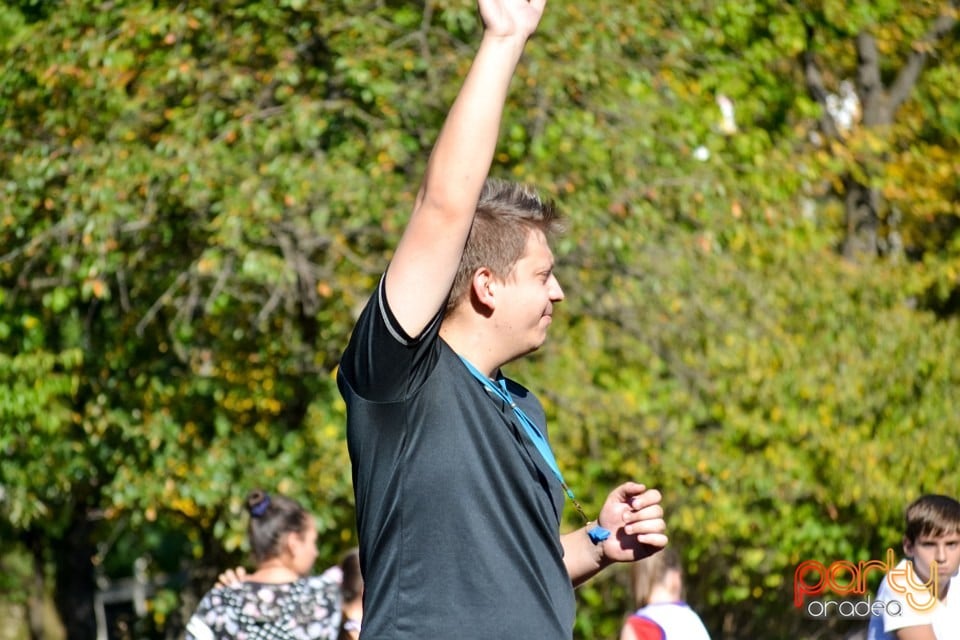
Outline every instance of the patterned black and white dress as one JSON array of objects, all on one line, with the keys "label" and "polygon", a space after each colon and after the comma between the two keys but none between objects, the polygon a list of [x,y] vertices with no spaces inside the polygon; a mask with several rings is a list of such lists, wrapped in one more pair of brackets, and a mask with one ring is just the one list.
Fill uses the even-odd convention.
[{"label": "patterned black and white dress", "polygon": [[273,584],[245,582],[229,587],[217,587],[206,593],[187,625],[185,640],[336,640],[340,623],[340,576],[337,570],[329,570],[318,576],[306,577],[291,583]]}]

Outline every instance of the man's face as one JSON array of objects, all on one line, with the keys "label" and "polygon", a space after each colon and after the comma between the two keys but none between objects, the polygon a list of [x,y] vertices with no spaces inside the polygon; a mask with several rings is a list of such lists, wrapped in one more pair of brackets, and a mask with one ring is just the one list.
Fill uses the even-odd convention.
[{"label": "man's face", "polygon": [[905,539],[903,544],[905,554],[913,559],[914,568],[917,574],[925,583],[931,579],[931,568],[938,573],[938,584],[944,584],[955,575],[960,567],[960,534],[952,533],[938,536],[921,535],[912,543]]},{"label": "man's face", "polygon": [[503,284],[503,295],[499,298],[495,316],[504,334],[512,336],[517,342],[518,355],[535,350],[545,342],[547,329],[552,320],[553,306],[564,298],[564,293],[553,272],[554,258],[544,234],[539,231],[531,231],[528,235],[525,252],[515,265]]}]

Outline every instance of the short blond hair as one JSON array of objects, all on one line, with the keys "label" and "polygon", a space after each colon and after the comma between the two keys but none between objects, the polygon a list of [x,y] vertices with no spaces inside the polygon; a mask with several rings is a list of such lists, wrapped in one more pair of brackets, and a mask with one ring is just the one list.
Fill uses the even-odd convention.
[{"label": "short blond hair", "polygon": [[487,267],[499,278],[507,278],[516,263],[524,254],[529,233],[534,230],[542,231],[548,239],[562,231],[563,226],[560,214],[553,200],[543,198],[529,185],[492,178],[488,178],[482,188],[472,226],[467,239],[455,279],[448,297],[445,313],[448,314],[467,296],[474,273],[480,268]]}]

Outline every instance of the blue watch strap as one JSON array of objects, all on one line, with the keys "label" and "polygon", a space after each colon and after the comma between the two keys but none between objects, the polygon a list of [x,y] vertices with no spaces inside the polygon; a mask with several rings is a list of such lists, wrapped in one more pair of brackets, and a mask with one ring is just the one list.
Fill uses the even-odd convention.
[{"label": "blue watch strap", "polygon": [[599,544],[608,538],[612,534],[609,530],[598,525],[597,525],[588,529],[587,533],[589,538],[593,544]]}]

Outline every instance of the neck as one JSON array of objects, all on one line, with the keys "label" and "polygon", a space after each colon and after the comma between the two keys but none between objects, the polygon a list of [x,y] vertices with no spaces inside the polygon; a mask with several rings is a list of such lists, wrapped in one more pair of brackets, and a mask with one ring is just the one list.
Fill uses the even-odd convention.
[{"label": "neck", "polygon": [[456,322],[445,321],[440,330],[440,336],[454,352],[466,359],[483,374],[489,378],[494,379],[500,367],[503,363],[495,352],[491,349],[491,345],[496,345],[497,341],[485,339],[482,331],[462,327]]},{"label": "neck", "polygon": [[657,603],[667,603],[680,601],[681,594],[677,591],[661,585],[653,586],[648,599],[648,602],[652,604]]},{"label": "neck", "polygon": [[293,582],[301,578],[297,573],[285,565],[280,558],[275,558],[263,562],[254,573],[249,576],[246,580],[271,584],[280,584]]}]

